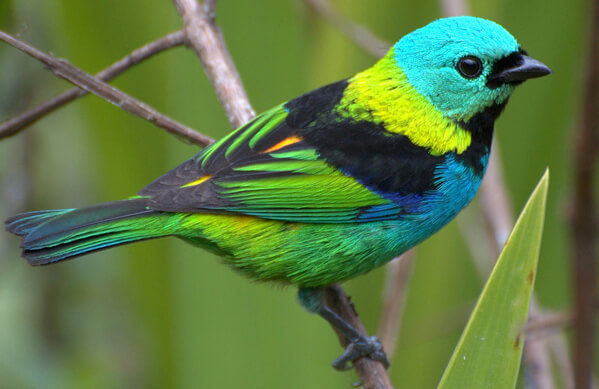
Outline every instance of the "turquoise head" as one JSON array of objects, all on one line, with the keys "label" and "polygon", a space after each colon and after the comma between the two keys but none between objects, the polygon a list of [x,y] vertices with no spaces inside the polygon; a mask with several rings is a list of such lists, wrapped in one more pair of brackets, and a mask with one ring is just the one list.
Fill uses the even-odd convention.
[{"label": "turquoise head", "polygon": [[394,57],[409,81],[419,93],[426,97],[443,115],[457,121],[466,122],[475,115],[489,107],[503,104],[513,91],[516,85],[527,79],[541,76],[551,73],[550,69],[540,62],[529,57],[510,33],[501,26],[491,21],[474,17],[463,16],[437,20],[403,37],[393,46]]}]

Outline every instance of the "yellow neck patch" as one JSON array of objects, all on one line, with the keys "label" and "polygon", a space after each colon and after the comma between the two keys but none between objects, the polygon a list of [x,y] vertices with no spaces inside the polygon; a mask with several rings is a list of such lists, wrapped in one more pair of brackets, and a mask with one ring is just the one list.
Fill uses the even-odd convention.
[{"label": "yellow neck patch", "polygon": [[416,91],[398,66],[391,52],[372,67],[358,74],[351,78],[340,102],[339,114],[359,120],[368,120],[383,125],[388,132],[400,134],[407,136],[413,144],[427,148],[431,154],[436,156],[451,152],[460,154],[466,150],[471,143],[471,134],[453,121],[443,116],[426,98]]}]

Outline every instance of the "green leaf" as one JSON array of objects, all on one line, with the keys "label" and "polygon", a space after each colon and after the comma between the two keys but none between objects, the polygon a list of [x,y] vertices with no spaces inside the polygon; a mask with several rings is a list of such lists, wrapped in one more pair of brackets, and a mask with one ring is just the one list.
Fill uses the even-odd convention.
[{"label": "green leaf", "polygon": [[504,247],[445,371],[437,388],[442,389],[487,388],[512,388],[516,385],[524,341],[524,329],[527,319],[530,300],[535,278],[544,220],[549,174],[547,169],[519,217],[513,230]]}]

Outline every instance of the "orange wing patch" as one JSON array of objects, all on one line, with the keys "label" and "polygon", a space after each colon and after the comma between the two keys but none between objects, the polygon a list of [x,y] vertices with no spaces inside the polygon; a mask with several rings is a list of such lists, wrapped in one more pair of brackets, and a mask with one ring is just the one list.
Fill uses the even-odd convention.
[{"label": "orange wing patch", "polygon": [[295,135],[291,136],[286,138],[266,150],[263,151],[263,153],[268,153],[279,150],[285,147],[299,142],[303,139]]},{"label": "orange wing patch", "polygon": [[189,187],[192,186],[196,186],[206,181],[212,177],[214,177],[211,175],[206,175],[194,181],[181,186],[181,188]]}]

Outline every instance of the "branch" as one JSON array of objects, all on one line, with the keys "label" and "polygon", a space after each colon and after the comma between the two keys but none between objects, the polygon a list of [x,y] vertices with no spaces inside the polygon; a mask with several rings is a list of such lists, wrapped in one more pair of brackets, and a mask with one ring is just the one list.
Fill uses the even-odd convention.
[{"label": "branch", "polygon": [[441,5],[443,12],[442,12],[445,17],[468,15],[470,14],[469,7],[464,0],[441,0]]},{"label": "branch", "polygon": [[223,108],[232,127],[237,128],[249,121],[256,115],[251,106],[239,75],[224,42],[224,38],[221,31],[214,22],[215,12],[215,0],[206,2],[201,6],[197,0],[173,0],[184,22],[184,28],[188,43],[199,57],[203,67],[215,90],[219,101]]},{"label": "branch", "polygon": [[554,312],[552,313],[545,313],[539,316],[531,316],[525,326],[525,331],[527,336],[538,337],[542,334],[554,332],[573,325],[573,316],[571,312]]},{"label": "branch", "polygon": [[402,315],[405,304],[407,291],[412,272],[412,268],[416,250],[412,249],[392,261],[387,265],[383,305],[379,322],[379,328],[377,332],[389,360],[391,361],[395,353]]},{"label": "branch", "polygon": [[594,332],[595,321],[593,312],[596,300],[596,290],[597,226],[597,210],[594,202],[595,168],[597,162],[599,121],[597,110],[599,103],[599,0],[591,1],[591,14],[588,58],[586,65],[582,100],[583,104],[580,127],[576,135],[574,159],[574,202],[570,220],[572,237],[574,285],[574,315],[574,367],[576,388],[589,388],[591,383],[593,360]]},{"label": "branch", "polygon": [[[393,387],[386,370],[381,361],[375,361],[369,358],[362,357],[353,362],[353,366],[359,376],[361,385],[366,389],[392,389]],[[325,293],[325,301],[327,306],[333,310],[364,335],[369,336],[357,313],[350,299],[339,285],[336,284],[326,288]],[[349,344],[346,338],[333,327],[339,338],[340,342],[344,348]]]},{"label": "branch", "polygon": [[493,247],[492,257],[497,258],[510,233],[514,225],[513,210],[506,188],[505,180],[502,167],[503,165],[501,158],[500,146],[497,141],[492,146],[492,151],[486,173],[481,185],[480,198],[481,211],[487,226],[489,234]]},{"label": "branch", "polygon": [[[208,0],[202,5],[198,4],[197,0],[173,0],[183,19],[188,42],[196,52],[207,74],[228,117],[232,127],[236,128],[251,120],[255,115],[236,69],[229,54],[221,32],[214,23],[215,9],[215,0]],[[366,388],[392,388],[388,375],[382,363],[364,357],[356,360],[353,364],[362,384]],[[326,289],[327,305],[345,320],[366,335],[364,327],[343,289],[337,284]],[[343,346],[348,346],[345,337],[340,337],[340,341]]]},{"label": "branch", "polygon": [[203,146],[209,144],[212,140],[196,131],[177,122],[160,113],[152,107],[93,77],[77,68],[66,61],[44,53],[31,46],[0,30],[0,39],[45,64],[55,75],[72,83],[80,88],[92,93],[133,114],[149,121],[171,133],[189,140],[192,142]]},{"label": "branch", "polygon": [[549,345],[557,371],[559,371],[561,376],[562,386],[563,389],[574,389],[574,372],[570,357],[570,352],[567,339],[563,334],[559,336],[554,336],[549,339]]},{"label": "branch", "polygon": [[[183,31],[177,31],[155,41],[149,43],[137,49],[102,71],[96,74],[95,78],[107,82],[131,67],[161,52],[180,45],[184,44],[184,35]],[[0,124],[0,140],[18,133],[41,118],[68,103],[87,94],[87,91],[77,88],[72,88],[66,92],[48,101],[33,109],[23,113]]]},{"label": "branch", "polygon": [[378,37],[366,28],[355,23],[338,13],[332,5],[326,0],[304,0],[304,3],[316,14],[321,17],[339,30],[358,46],[376,58],[380,58],[384,56],[392,44]]}]

